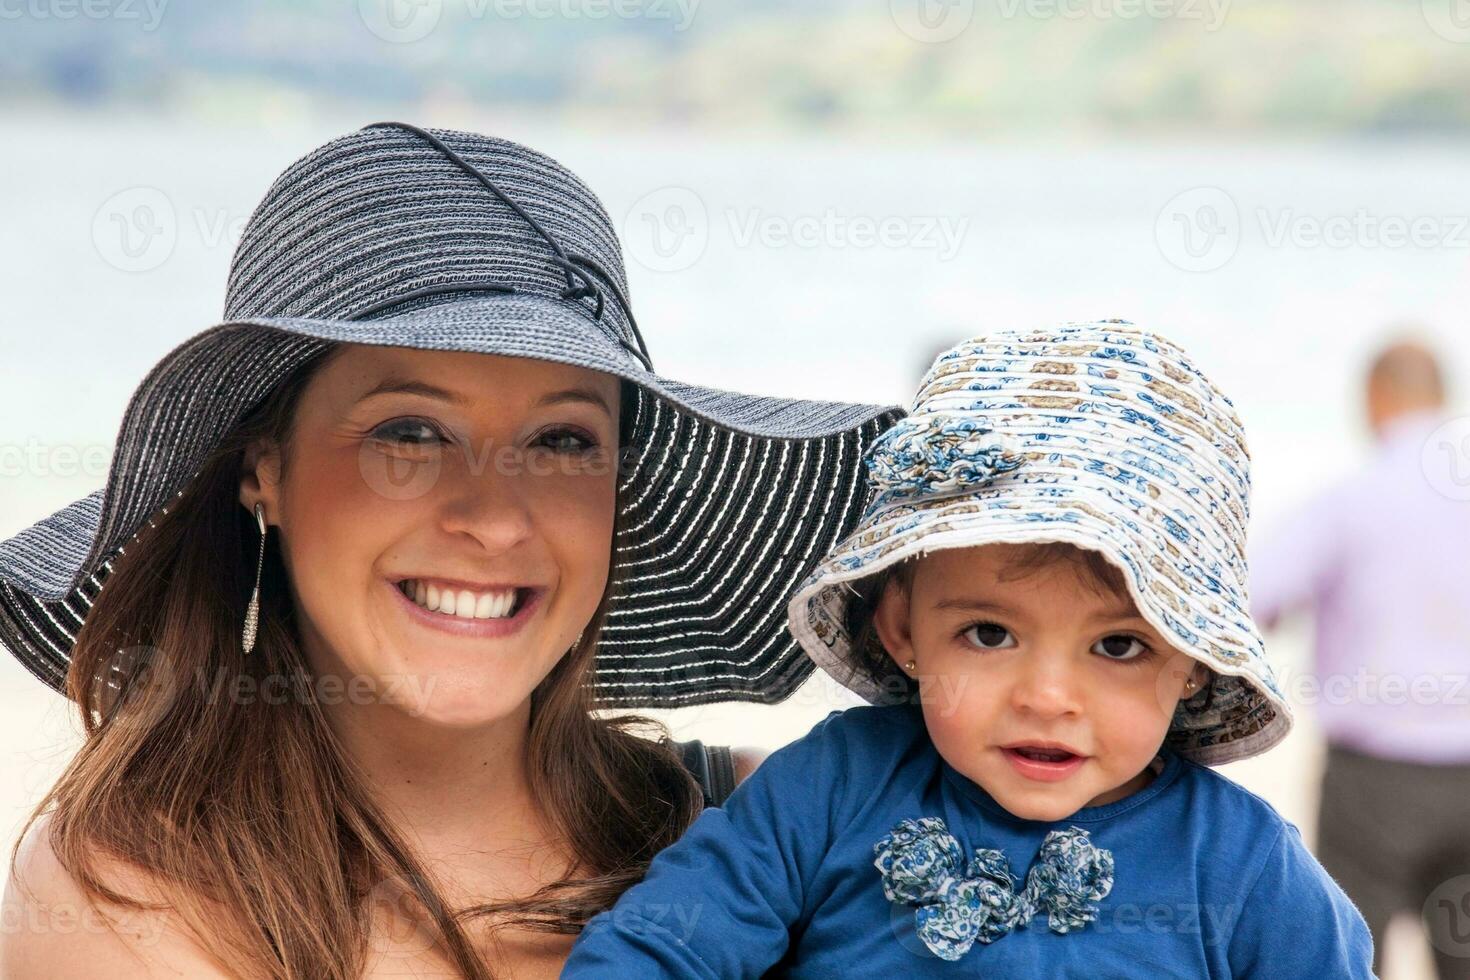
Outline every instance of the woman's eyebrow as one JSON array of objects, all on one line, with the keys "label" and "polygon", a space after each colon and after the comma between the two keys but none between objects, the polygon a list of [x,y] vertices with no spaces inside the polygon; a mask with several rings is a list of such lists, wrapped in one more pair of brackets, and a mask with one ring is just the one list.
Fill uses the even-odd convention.
[{"label": "woman's eyebrow", "polygon": [[357,404],[382,394],[413,394],[448,402],[457,406],[464,406],[467,401],[463,396],[426,382],[390,376],[383,379],[357,399]]},{"label": "woman's eyebrow", "polygon": [[613,413],[610,405],[604,396],[594,389],[586,387],[577,387],[548,393],[542,396],[537,402],[537,406],[547,406],[566,403],[585,403],[600,407],[611,417]]},{"label": "woman's eyebrow", "polygon": [[[463,407],[469,402],[464,396],[427,382],[390,376],[380,381],[357,399],[358,403],[383,394],[409,394],[432,398]],[[611,417],[613,413],[610,404],[601,393],[592,388],[576,387],[547,393],[537,400],[537,407],[568,403],[585,403],[599,407]]]}]

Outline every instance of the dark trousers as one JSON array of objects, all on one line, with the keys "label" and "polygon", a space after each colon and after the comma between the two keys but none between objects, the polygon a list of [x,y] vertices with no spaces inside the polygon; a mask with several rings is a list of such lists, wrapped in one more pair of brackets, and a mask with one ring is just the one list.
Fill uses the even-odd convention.
[{"label": "dark trousers", "polygon": [[1385,759],[1329,744],[1319,812],[1317,849],[1319,860],[1357,906],[1371,929],[1375,946],[1375,973],[1382,973],[1384,936],[1390,917],[1406,911],[1420,918],[1431,943],[1440,980],[1470,980],[1470,764],[1430,765]]}]

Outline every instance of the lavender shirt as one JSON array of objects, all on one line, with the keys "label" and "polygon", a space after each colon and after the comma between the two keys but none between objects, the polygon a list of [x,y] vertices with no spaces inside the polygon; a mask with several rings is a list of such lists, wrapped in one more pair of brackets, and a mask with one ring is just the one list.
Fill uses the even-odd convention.
[{"label": "lavender shirt", "polygon": [[1470,505],[1436,488],[1464,488],[1469,475],[1462,447],[1426,447],[1426,441],[1446,417],[1428,412],[1402,416],[1385,429],[1375,457],[1352,478],[1328,490],[1251,548],[1251,594],[1253,615],[1264,627],[1294,607],[1311,607],[1316,613],[1315,676],[1286,676],[1287,694],[1296,703],[1315,707],[1329,741],[1380,757],[1426,763],[1470,762]]}]

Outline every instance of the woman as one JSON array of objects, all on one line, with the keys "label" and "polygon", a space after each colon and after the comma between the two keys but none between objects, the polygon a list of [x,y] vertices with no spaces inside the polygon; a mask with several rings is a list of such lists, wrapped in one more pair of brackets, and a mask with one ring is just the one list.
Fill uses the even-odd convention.
[{"label": "woman", "polygon": [[740,396],[656,376],[628,305],[616,233],[593,193],[555,161],[500,139],[385,122],[328,142],[285,170],[251,218],[232,263],[225,322],[180,345],[153,369],[128,405],[107,487],[0,545],[0,643],[81,707],[87,739],[16,849],[0,946],[4,977],[168,977],[555,976],[578,928],[640,877],[651,856],[679,836],[702,804],[698,784],[643,724],[597,717],[593,706],[667,706],[786,697],[810,669],[783,628],[785,595],[861,511],[859,460],[895,410]]}]

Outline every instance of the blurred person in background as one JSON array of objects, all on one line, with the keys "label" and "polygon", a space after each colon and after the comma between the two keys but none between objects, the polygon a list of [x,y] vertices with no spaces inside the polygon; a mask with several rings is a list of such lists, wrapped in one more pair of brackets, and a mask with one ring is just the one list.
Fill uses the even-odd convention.
[{"label": "blurred person in background", "polygon": [[1382,971],[1385,928],[1396,912],[1422,914],[1440,978],[1470,978],[1470,876],[1470,841],[1470,568],[1470,505],[1445,491],[1464,482],[1457,446],[1436,434],[1447,420],[1445,381],[1434,353],[1415,339],[1400,339],[1379,351],[1366,374],[1366,417],[1376,443],[1372,457],[1346,480],[1325,489],[1270,535],[1260,537],[1252,559],[1252,611],[1268,629],[1293,609],[1308,608],[1315,612],[1314,698],[1328,744],[1318,821],[1318,858],[1359,907],[1373,932],[1377,971]]}]

